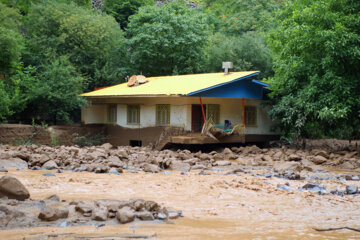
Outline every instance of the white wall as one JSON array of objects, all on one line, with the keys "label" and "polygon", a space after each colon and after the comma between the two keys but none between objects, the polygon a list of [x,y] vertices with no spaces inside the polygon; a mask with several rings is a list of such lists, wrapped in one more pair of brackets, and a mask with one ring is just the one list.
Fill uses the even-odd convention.
[{"label": "white wall", "polygon": [[[139,128],[156,126],[156,104],[170,104],[170,125],[183,127],[187,130],[191,130],[191,104],[200,104],[199,97],[157,97],[159,98],[148,97],[136,98],[132,98],[95,99],[91,100],[96,103],[101,103],[104,105],[99,105],[93,104],[93,106],[88,108],[84,108],[82,112],[82,120],[86,123],[106,123],[107,109],[106,104],[117,103],[117,124],[124,127],[133,128]],[[233,125],[242,123],[242,99],[226,98],[202,98],[203,104],[220,104],[220,123],[224,123],[225,118],[231,120]],[[252,127],[248,126],[246,128],[246,134],[273,134],[270,130],[272,122],[267,115],[265,110],[261,105],[262,100],[245,99],[245,105],[257,106],[257,125]],[[140,125],[132,125],[127,124],[127,104],[140,104]]]},{"label": "white wall", "polygon": [[98,104],[94,105],[91,105],[87,107],[83,108],[82,107],[81,116],[82,122],[85,124],[89,124],[104,123],[106,122],[107,114],[107,105],[102,104],[96,105]]}]

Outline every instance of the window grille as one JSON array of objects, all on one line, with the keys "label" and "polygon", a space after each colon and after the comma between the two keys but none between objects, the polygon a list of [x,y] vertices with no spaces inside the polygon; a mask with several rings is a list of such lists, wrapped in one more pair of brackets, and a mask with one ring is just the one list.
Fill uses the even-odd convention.
[{"label": "window grille", "polygon": [[127,123],[130,124],[140,124],[140,105],[127,105]]},{"label": "window grille", "polygon": [[112,104],[108,105],[108,122],[111,123],[116,123],[117,121],[117,105],[115,104]]},{"label": "window grille", "polygon": [[166,125],[170,124],[170,105],[168,104],[160,104],[156,105],[156,121],[157,125]]},{"label": "window grille", "polygon": [[256,126],[257,124],[257,108],[254,106],[245,106],[245,125],[250,126]]}]

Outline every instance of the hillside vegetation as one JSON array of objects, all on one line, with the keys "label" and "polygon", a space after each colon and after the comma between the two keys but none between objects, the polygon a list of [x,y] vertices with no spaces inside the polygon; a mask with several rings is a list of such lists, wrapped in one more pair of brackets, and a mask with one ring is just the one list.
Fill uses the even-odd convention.
[{"label": "hillside vegetation", "polygon": [[260,78],[272,83],[271,116],[278,122],[284,136],[290,139],[301,136],[318,137],[357,138],[360,134],[360,82],[359,71],[360,51],[359,46],[360,2],[352,0],[209,0],[190,2],[183,1],[121,0],[35,0],[30,1],[0,0],[0,121],[45,121],[53,124],[59,121],[77,121],[79,109],[87,103],[78,94],[102,86],[107,86],[124,82],[127,76],[142,73],[148,76],[211,72],[221,72],[221,61],[234,61],[234,71],[261,70]]}]

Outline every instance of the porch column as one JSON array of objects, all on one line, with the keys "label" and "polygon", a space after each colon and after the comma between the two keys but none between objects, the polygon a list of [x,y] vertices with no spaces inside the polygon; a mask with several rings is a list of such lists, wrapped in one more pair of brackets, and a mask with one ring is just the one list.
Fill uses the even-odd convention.
[{"label": "porch column", "polygon": [[243,97],[242,102],[242,106],[243,120],[242,121],[244,127],[245,125],[245,100]]},{"label": "porch column", "polygon": [[202,113],[204,121],[204,126],[206,122],[206,119],[204,107],[202,102],[202,98],[200,97],[199,96],[202,111]]}]

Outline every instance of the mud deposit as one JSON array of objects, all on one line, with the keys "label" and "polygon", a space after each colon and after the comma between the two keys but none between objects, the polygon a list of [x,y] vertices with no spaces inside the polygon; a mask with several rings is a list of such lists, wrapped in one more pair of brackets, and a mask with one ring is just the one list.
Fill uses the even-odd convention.
[{"label": "mud deposit", "polygon": [[[13,147],[4,145],[0,147],[0,160],[6,169],[0,169],[0,177],[9,176],[17,178],[29,191],[31,200],[24,201],[39,201],[55,194],[62,200],[69,203],[74,200],[91,201],[99,199],[125,200],[140,198],[182,211],[183,218],[165,221],[136,221],[125,224],[115,224],[92,221],[90,225],[75,226],[43,225],[39,227],[7,229],[0,231],[0,239],[169,239],[360,239],[359,232],[344,230],[321,232],[316,231],[312,228],[323,229],[341,227],[360,228],[359,161],[359,152],[344,151],[332,152],[314,149],[306,151],[286,148],[262,149],[252,147],[227,149],[209,153],[192,153],[188,151],[152,151],[146,148],[114,148],[110,145],[94,148],[60,147],[56,148],[31,146]],[[8,166],[17,166],[17,170]]]},{"label": "mud deposit", "polygon": [[[279,178],[267,178],[244,173],[237,175],[226,175],[222,172],[211,172],[207,175],[199,175],[199,171],[193,171],[184,176],[179,172],[170,172],[166,174],[133,173],[125,172],[121,175],[105,174],[98,174],[86,172],[65,172],[52,177],[44,177],[43,173],[52,171],[11,170],[7,173],[1,173],[1,176],[6,175],[13,176],[20,180],[30,192],[31,198],[36,199],[43,199],[55,193],[63,200],[71,201],[77,199],[85,200],[105,198],[110,199],[129,199],[139,197],[153,200],[164,206],[171,206],[182,210],[185,217],[175,221],[175,224],[158,224],[137,222],[123,225],[67,227],[61,228],[48,227],[6,230],[0,231],[1,239],[69,239],[86,239],[90,238],[109,239],[125,239],[131,237],[135,237],[163,239],[322,239],[359,239],[359,233],[346,230],[328,232],[316,232],[312,228],[348,227],[360,228],[360,201],[358,195],[320,195],[310,192],[302,192],[296,189],[309,181],[307,180],[295,180],[291,181]],[[329,189],[344,189],[347,183],[339,180],[324,180],[319,182]],[[276,185],[290,183],[291,192],[281,190]],[[360,186],[359,182],[351,181],[352,185]]]}]

